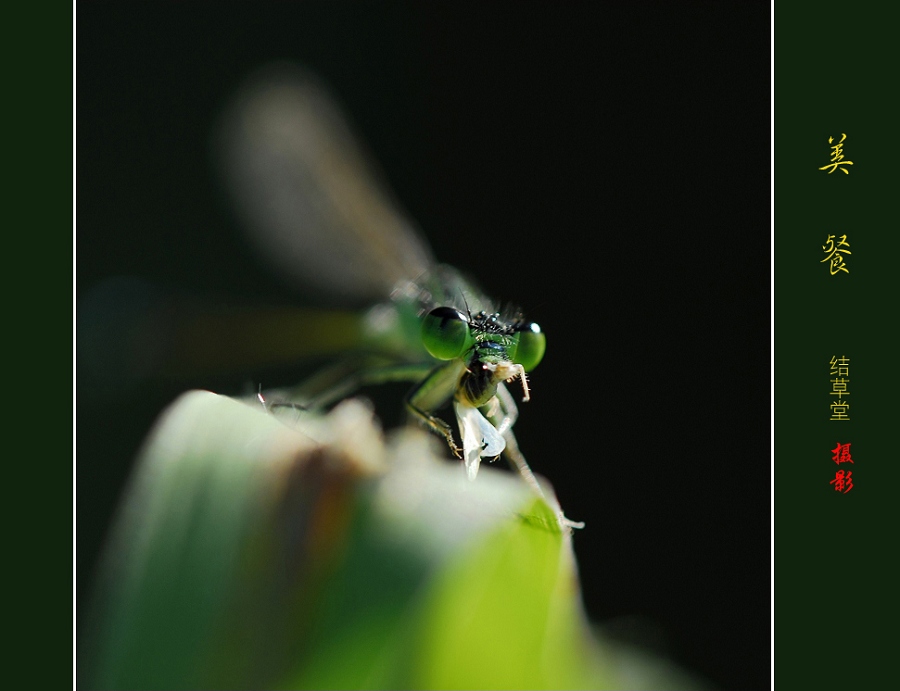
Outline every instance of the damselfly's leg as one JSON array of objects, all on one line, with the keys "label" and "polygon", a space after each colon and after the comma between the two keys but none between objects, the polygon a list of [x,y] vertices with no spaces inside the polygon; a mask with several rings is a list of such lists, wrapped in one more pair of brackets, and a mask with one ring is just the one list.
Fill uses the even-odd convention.
[{"label": "damselfly's leg", "polygon": [[512,426],[518,417],[518,409],[512,396],[502,383],[497,386],[497,395],[493,400],[497,401],[496,412],[490,411],[489,418],[506,442],[504,453],[509,461],[513,465],[523,478],[535,491],[539,496],[544,497],[544,493],[519,448],[515,437],[512,431]]},{"label": "damselfly's leg", "polygon": [[267,400],[262,391],[262,384],[260,384],[258,390],[257,399],[262,406],[264,411],[268,414],[272,414],[275,409],[288,407],[297,412],[303,410],[304,408],[295,403],[287,401],[271,401]]},{"label": "damselfly's leg", "polygon": [[493,421],[499,419],[499,425],[495,421],[495,426],[499,434],[504,435],[507,430],[511,430],[517,419],[518,415],[518,408],[513,397],[503,383],[499,383],[496,395],[489,404],[491,407],[488,413],[488,417]]},{"label": "damselfly's leg", "polygon": [[[520,449],[511,427],[517,419],[518,411],[515,401],[502,382],[497,389],[497,394],[494,400],[498,401],[498,415],[494,417],[490,416],[492,421],[499,418],[499,425],[495,423],[499,431],[503,435],[506,445],[504,452],[508,460],[516,469],[526,482],[540,497],[547,499],[545,495]],[[557,516],[558,522],[562,528],[568,531],[574,528],[584,528],[584,523],[570,520],[559,510]]]},{"label": "damselfly's leg", "polygon": [[290,399],[300,408],[313,411],[322,410],[354,394],[362,387],[390,382],[417,381],[428,375],[429,367],[421,364],[386,364],[360,358],[343,361],[321,369],[315,374],[288,392]]},{"label": "damselfly's leg", "polygon": [[435,368],[411,390],[406,399],[407,408],[413,416],[432,431],[445,439],[454,455],[458,458],[462,458],[462,452],[454,439],[452,429],[449,424],[429,412],[435,409],[451,398],[455,392],[464,367],[460,361],[450,361]]}]

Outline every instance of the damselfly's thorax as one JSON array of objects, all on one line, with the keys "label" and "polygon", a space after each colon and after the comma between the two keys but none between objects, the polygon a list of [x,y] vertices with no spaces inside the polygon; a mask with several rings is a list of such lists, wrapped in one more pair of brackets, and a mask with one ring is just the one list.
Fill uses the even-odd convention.
[{"label": "damselfly's thorax", "polygon": [[457,397],[464,402],[475,407],[485,406],[496,393],[497,386],[500,382],[519,376],[524,377],[524,370],[510,359],[509,350],[515,343],[512,325],[502,322],[497,313],[489,315],[483,311],[475,315],[469,315],[469,325],[475,340],[465,357],[466,369],[462,375],[457,393]]}]

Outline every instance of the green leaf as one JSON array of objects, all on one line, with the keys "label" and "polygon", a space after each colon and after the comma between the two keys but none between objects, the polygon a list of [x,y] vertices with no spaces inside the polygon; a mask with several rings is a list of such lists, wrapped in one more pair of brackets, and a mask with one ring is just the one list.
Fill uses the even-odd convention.
[{"label": "green leaf", "polygon": [[[264,688],[622,688],[624,681],[639,689],[634,670],[593,638],[581,608],[577,572],[568,529],[559,527],[560,508],[535,494],[518,476],[487,467],[470,483],[458,463],[444,461],[438,439],[410,429],[385,441],[365,404],[347,400],[324,418],[288,408],[275,415],[261,406],[198,391],[185,394],[164,414],[144,447],[110,542],[94,599],[91,635],[81,669],[91,689]],[[655,689],[677,680],[675,672],[653,680]]]}]

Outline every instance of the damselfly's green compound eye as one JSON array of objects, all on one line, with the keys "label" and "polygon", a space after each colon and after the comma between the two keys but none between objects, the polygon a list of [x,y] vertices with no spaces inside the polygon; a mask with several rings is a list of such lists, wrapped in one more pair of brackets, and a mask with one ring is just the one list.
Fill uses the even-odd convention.
[{"label": "damselfly's green compound eye", "polygon": [[526,371],[530,371],[539,364],[546,350],[546,338],[537,323],[529,322],[519,327],[517,335],[517,344],[514,355],[511,354],[513,361],[523,366]]},{"label": "damselfly's green compound eye", "polygon": [[432,310],[422,321],[421,334],[423,344],[429,353],[434,357],[441,360],[450,360],[461,356],[475,342],[470,331],[468,319],[465,314],[451,307],[439,307]]}]

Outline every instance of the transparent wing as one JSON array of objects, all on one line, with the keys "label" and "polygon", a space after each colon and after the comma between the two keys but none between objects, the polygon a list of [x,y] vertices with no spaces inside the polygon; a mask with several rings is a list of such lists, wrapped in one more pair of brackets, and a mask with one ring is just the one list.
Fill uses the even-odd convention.
[{"label": "transparent wing", "polygon": [[417,279],[432,263],[429,249],[397,205],[359,146],[335,101],[313,76],[297,66],[285,64],[268,68],[250,78],[224,112],[214,144],[224,181],[251,242],[283,279],[332,302],[361,303],[384,299],[401,279]]},{"label": "transparent wing", "polygon": [[437,306],[451,306],[461,311],[474,314],[483,310],[490,313],[496,311],[496,306],[481,290],[477,283],[466,274],[446,264],[438,264],[423,274],[409,287],[417,292],[417,297],[423,312]]}]

